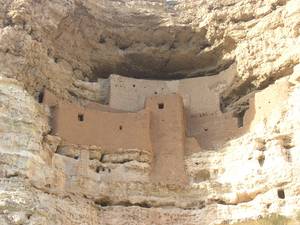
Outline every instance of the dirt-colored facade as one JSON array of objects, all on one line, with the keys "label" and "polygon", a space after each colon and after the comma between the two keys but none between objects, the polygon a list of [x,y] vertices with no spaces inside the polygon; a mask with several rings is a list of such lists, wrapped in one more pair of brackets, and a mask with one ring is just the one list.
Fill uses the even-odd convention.
[{"label": "dirt-colored facade", "polygon": [[[155,93],[145,97],[144,108],[135,112],[126,112],[127,108],[115,109],[108,105],[103,105],[91,102],[83,106],[60,100],[45,90],[43,102],[50,106],[52,113],[52,133],[61,137],[64,143],[82,145],[95,145],[101,148],[104,153],[121,153],[125,151],[137,149],[150,155],[152,161],[151,180],[157,182],[185,185],[188,181],[184,166],[184,155],[207,149],[217,149],[230,140],[245,133],[254,125],[272,112],[286,96],[288,85],[285,81],[272,85],[263,92],[258,92],[249,99],[249,109],[240,115],[230,112],[222,114],[215,103],[219,103],[219,98],[212,97],[202,101],[202,96],[197,104],[193,103],[195,112],[200,112],[201,104],[209,106],[209,100],[213,100],[211,109],[206,108],[203,113],[192,114],[183,96],[177,93]],[[191,92],[197,87],[192,82],[185,89],[191,88]],[[126,103],[128,99],[128,96],[124,96]],[[213,85],[218,85],[215,80]],[[123,82],[128,78],[122,78]],[[129,78],[130,82],[135,79]],[[122,97],[118,101],[122,101]]]},{"label": "dirt-colored facade", "polygon": [[182,98],[177,93],[165,96],[155,96],[149,97],[146,101],[146,109],[151,113],[151,137],[154,155],[153,164],[152,177],[154,181],[181,184],[186,184],[188,181],[184,167],[185,143],[186,136],[185,131],[184,110]]},{"label": "dirt-colored facade", "polygon": [[185,109],[188,114],[192,115],[199,114],[220,112],[220,93],[233,82],[233,79],[236,73],[236,66],[232,65],[231,67],[217,75],[213,76],[201,77],[178,80],[162,81],[164,80],[151,80],[137,79],[116,75],[111,75],[109,79],[110,87],[108,94],[109,102],[110,107],[121,110],[134,112],[143,109],[146,99],[149,97],[157,95],[163,95],[175,93],[179,94],[183,99]]},{"label": "dirt-colored facade", "polygon": [[275,110],[279,107],[281,102],[284,102],[288,94],[289,84],[287,80],[283,80],[270,86],[263,91],[255,93],[249,100],[249,107],[244,114],[239,115],[235,115],[232,113],[214,113],[202,115],[200,114],[190,116],[188,122],[188,131],[190,135],[196,138],[201,147],[205,149],[218,148],[228,141],[245,133],[250,129],[254,128],[258,123],[262,123],[266,117],[270,117]]},{"label": "dirt-colored facade", "polygon": [[270,114],[276,105],[286,97],[288,85],[283,82],[272,85],[263,92],[258,92],[249,99],[249,108],[244,114],[238,115],[231,113],[222,113],[220,109],[220,93],[232,83],[232,78],[236,71],[235,64],[227,70],[218,75],[212,76],[170,81],[148,80],[135,79],[114,75],[110,76],[110,94],[109,103],[110,107],[120,109],[118,110],[133,111],[143,108],[147,98],[154,96],[176,93],[182,97],[186,120],[186,131],[187,135],[195,138],[202,149],[214,149],[220,147],[229,140],[243,134],[255,124],[263,118]]},{"label": "dirt-colored facade", "polygon": [[[110,87],[109,92],[109,99],[108,103],[110,107],[115,109],[133,112],[143,109],[147,99],[153,96],[167,95],[175,93],[181,96],[183,102],[184,114],[186,123],[185,130],[188,136],[195,137],[202,148],[207,149],[213,148],[224,143],[229,139],[240,133],[243,130],[238,123],[238,118],[233,116],[232,113],[225,114],[221,112],[220,105],[220,94],[224,89],[232,84],[236,71],[236,66],[234,63],[231,67],[215,76],[210,76],[168,81],[135,79],[117,75],[111,75],[109,79]],[[222,132],[220,132],[220,126],[223,127]]]},{"label": "dirt-colored facade", "polygon": [[104,153],[110,153],[121,152],[125,150],[136,149],[147,152],[153,156],[151,177],[153,182],[158,182],[183,185],[187,183],[188,179],[185,172],[184,163],[186,128],[183,103],[182,98],[177,94],[164,95],[149,97],[146,102],[144,110],[136,112],[115,112],[106,108],[103,112],[103,106],[93,103],[84,107],[73,103],[58,100],[50,93],[45,91],[43,102],[51,107],[52,115],[52,133],[62,138],[63,142],[67,144],[86,145],[93,145],[100,146]]},{"label": "dirt-colored facade", "polygon": [[104,111],[100,110],[101,106],[96,107],[94,103],[85,107],[64,101],[60,101],[50,94],[46,92],[44,99],[44,103],[52,106],[52,133],[61,137],[63,141],[70,144],[89,145],[94,145],[99,146],[106,152],[117,152],[123,149],[137,149],[151,153],[152,153],[152,150],[150,138],[150,116],[149,112],[145,110],[135,113],[129,113]]},{"label": "dirt-colored facade", "polygon": [[[201,147],[205,149],[216,148],[220,146],[240,132],[239,131],[244,128],[238,128],[238,119],[230,113],[226,113],[224,114],[217,114],[201,115],[197,115],[190,117],[189,126],[189,131],[192,136],[196,138],[199,143],[200,143]],[[222,132],[219,131],[222,130]]]}]

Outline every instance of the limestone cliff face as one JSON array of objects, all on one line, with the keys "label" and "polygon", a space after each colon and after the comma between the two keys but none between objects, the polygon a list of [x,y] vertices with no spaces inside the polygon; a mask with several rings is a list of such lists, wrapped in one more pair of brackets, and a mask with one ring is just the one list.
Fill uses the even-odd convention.
[{"label": "limestone cliff face", "polygon": [[[246,0],[206,1],[152,1],[41,0],[0,0],[0,205],[0,224],[45,224],[49,225],[104,224],[215,224],[260,217],[273,213],[279,213],[291,217],[296,215],[300,205],[299,187],[300,173],[300,101],[300,5],[299,0],[257,1]],[[153,79],[174,79],[215,75],[235,64],[234,79],[230,86],[217,91],[221,100],[221,111],[231,113],[240,113],[249,107],[249,100],[256,96],[272,95],[281,100],[264,113],[256,113],[254,125],[245,133],[213,149],[194,149],[186,153],[184,162],[189,181],[186,187],[148,182],[151,166],[148,157],[141,155],[138,150],[119,154],[103,155],[99,146],[63,146],[59,137],[50,135],[49,121],[51,110],[37,101],[41,90],[46,88],[61,98],[76,103],[85,104],[87,100],[95,102],[105,102],[103,91],[107,86],[106,82],[92,82],[115,73],[129,77]]]}]

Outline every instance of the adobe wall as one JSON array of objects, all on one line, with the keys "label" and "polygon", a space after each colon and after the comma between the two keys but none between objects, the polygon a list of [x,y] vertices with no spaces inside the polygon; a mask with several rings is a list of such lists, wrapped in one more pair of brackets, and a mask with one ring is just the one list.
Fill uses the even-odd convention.
[{"label": "adobe wall", "polygon": [[144,110],[136,113],[131,113],[113,112],[113,110],[107,109],[107,111],[103,111],[103,106],[93,103],[88,104],[86,108],[79,105],[63,101],[59,101],[56,97],[49,92],[45,90],[43,102],[52,108],[52,133],[59,136],[63,139],[63,141],[69,144],[90,145],[100,146],[105,152],[116,152],[123,149],[137,149],[152,152],[150,136],[150,113]]},{"label": "adobe wall", "polygon": [[58,98],[50,92],[49,91],[45,89],[42,94],[43,96],[42,100],[41,98],[42,103],[43,103],[49,106],[50,107],[52,107],[58,104]]},{"label": "adobe wall", "polygon": [[201,77],[186,79],[169,81],[136,79],[115,75],[110,75],[110,84],[109,105],[113,108],[128,111],[137,111],[144,108],[145,100],[148,97],[155,95],[162,95],[174,93],[177,93],[182,96],[185,107],[190,114],[198,114],[220,112],[220,108],[219,93],[231,84],[236,73],[236,66],[232,65],[230,68],[214,76]]},{"label": "adobe wall", "polygon": [[[110,75],[110,94],[109,105],[111,108],[120,109],[127,111],[136,111],[144,108],[145,102],[147,97],[177,93],[182,97],[184,106],[186,112],[186,120],[187,124],[185,127],[188,135],[196,138],[202,148],[213,148],[217,145],[225,142],[229,138],[240,132],[237,125],[237,119],[231,115],[224,115],[220,110],[220,101],[219,94],[234,81],[233,79],[236,74],[236,65],[232,65],[231,67],[217,75],[211,76],[186,79],[169,81],[155,80],[148,80],[136,79],[115,75]],[[207,127],[211,127],[208,131],[204,131]],[[220,123],[224,130],[219,129]],[[204,119],[198,119],[202,117]]]},{"label": "adobe wall", "polygon": [[200,115],[192,116],[190,119],[190,127],[189,125],[191,136],[195,137],[200,145],[200,147],[205,149],[218,148],[232,138],[242,133],[243,127],[239,128],[237,118],[233,117],[232,113],[216,114],[205,115],[205,116]]},{"label": "adobe wall", "polygon": [[108,86],[110,86],[109,79],[107,79],[99,78],[97,81],[100,87],[100,103],[104,104],[108,104],[109,98],[109,91],[110,87]]},{"label": "adobe wall", "polygon": [[185,144],[185,126],[183,104],[182,98],[177,93],[165,96],[153,96],[148,98],[146,102],[146,110],[150,112],[151,118],[151,126],[150,131],[154,156],[153,161],[152,174],[151,174],[153,181],[172,184],[186,184],[188,181],[184,166]]},{"label": "adobe wall", "polygon": [[[101,147],[104,153],[113,153],[128,149],[137,149],[146,151],[153,155],[151,178],[154,182],[158,182],[168,184],[185,185],[189,181],[184,168],[185,142],[187,138],[185,132],[186,127],[182,97],[177,94],[163,95],[149,97],[146,102],[145,109],[136,113],[130,113],[107,111],[102,111],[103,106],[95,103],[90,103],[85,107],[75,104],[58,100],[54,95],[47,91],[45,91],[44,103],[52,107],[52,133],[62,138],[66,144],[89,145],[95,145]],[[194,142],[189,142],[191,149],[200,147]]]},{"label": "adobe wall", "polygon": [[85,104],[84,107],[91,109],[103,111],[108,112],[123,112],[125,111],[114,109],[112,108],[107,105],[105,105],[93,102],[89,102]]},{"label": "adobe wall", "polygon": [[[164,101],[168,101],[169,97],[160,95],[169,93],[170,90],[179,92],[179,95],[184,96],[183,101],[186,107],[189,107],[190,112],[185,121],[183,109],[174,109],[180,111],[183,115],[183,123],[187,120],[189,124],[183,125],[181,129],[186,129],[189,136],[195,137],[202,149],[216,148],[233,138],[241,135],[251,127],[262,121],[270,115],[287,97],[289,85],[287,81],[283,79],[276,82],[276,83],[261,91],[256,93],[250,100],[250,105],[243,119],[243,127],[238,127],[238,119],[230,113],[221,113],[217,106],[219,105],[218,90],[230,82],[229,75],[233,73],[228,73],[222,76],[225,80],[219,81],[218,76],[206,77],[201,78],[202,84],[196,81],[200,78],[195,78],[178,81],[151,81],[139,80],[117,76],[111,76],[111,86],[114,82],[124,88],[130,86],[134,87],[135,95],[128,91],[127,95],[119,93],[118,99],[113,97],[111,98],[112,104],[107,106],[94,103],[90,103],[85,107],[91,110],[97,111],[102,115],[87,114],[93,118],[105,118],[110,116],[101,114],[107,112],[114,113],[118,115],[123,111],[111,107],[117,105],[121,108],[130,110],[133,103],[137,109],[144,108],[145,97],[152,96],[148,99],[160,99],[166,97]],[[106,141],[102,142],[92,142],[93,137],[90,139],[76,136],[73,141],[68,135],[69,142],[87,144],[94,144],[102,146],[109,146],[106,148],[115,149],[118,142],[113,141],[104,135],[110,133],[115,136],[114,129],[107,132],[99,133],[99,137],[103,136]],[[51,93],[45,92],[44,98],[48,105],[55,105],[57,101]],[[122,120],[116,116],[108,119],[114,122],[109,122],[108,127],[117,126]],[[128,136],[124,137],[124,142],[120,138],[119,148],[127,148],[126,143],[132,136],[127,132]],[[141,125],[132,123],[127,127],[136,131],[143,129]],[[111,93],[116,94],[118,90],[122,92],[126,89],[118,88],[113,91],[111,87]],[[144,136],[140,131],[131,135],[139,137],[139,135]],[[172,134],[174,130],[179,129],[178,127],[165,132]],[[147,120],[146,116],[141,116],[137,120]],[[164,129],[158,127],[156,128],[151,128],[160,130],[164,133]],[[161,146],[154,146],[155,149],[161,149]],[[129,120],[133,120],[137,119],[128,116]],[[120,115],[132,115],[129,113],[123,113]],[[172,121],[172,115],[165,116],[170,116],[169,120]],[[148,118],[148,120],[154,121],[156,119]],[[60,108],[67,107],[60,105]],[[102,123],[107,122],[106,118]],[[181,93],[190,93],[184,95]],[[75,112],[73,118],[76,118]],[[146,143],[147,139],[142,142]],[[170,101],[178,101],[174,99]],[[57,126],[61,126],[60,122]],[[157,164],[161,164],[158,160]],[[148,139],[149,146],[151,145]],[[62,109],[70,111],[69,109]],[[89,129],[96,129],[90,127]],[[144,144],[137,144],[141,146]],[[131,126],[136,128],[130,128]],[[75,128],[70,130],[76,130]]]},{"label": "adobe wall", "polygon": [[[166,85],[166,81],[154,80],[147,80],[130,78],[122,76],[116,75],[111,75],[109,79],[110,79],[110,85],[109,104],[111,108],[122,110],[135,112],[144,108],[146,98],[155,95],[166,94],[170,92]],[[173,91],[176,92],[176,89]]]},{"label": "adobe wall", "polygon": [[190,115],[203,114],[217,113],[221,113],[220,108],[220,99],[219,94],[230,85],[233,81],[233,79],[236,74],[236,66],[233,64],[230,68],[218,74],[218,75],[185,79],[180,80],[178,87],[178,93],[183,96],[185,105],[188,110]]},{"label": "adobe wall", "polygon": [[287,98],[289,85],[288,81],[286,79],[282,79],[265,89],[254,94],[249,100],[249,108],[242,119],[243,123],[243,127],[239,127],[238,122],[238,118],[233,116],[232,113],[214,113],[206,115],[193,115],[189,117],[189,134],[196,138],[201,148],[207,149],[219,147],[231,139],[242,135],[250,129],[255,127],[258,123],[264,122],[266,118],[270,118],[270,115],[278,109]]},{"label": "adobe wall", "polygon": [[[187,125],[182,127],[187,128],[187,135],[195,137],[202,149],[207,149],[216,148],[233,138],[241,135],[246,132],[249,127],[255,127],[256,124],[262,121],[270,115],[287,97],[288,90],[289,86],[288,82],[283,79],[276,82],[276,83],[261,91],[256,93],[250,100],[250,105],[243,119],[243,127],[238,127],[238,119],[230,113],[225,114],[218,111],[219,99],[217,95],[218,91],[213,92],[210,90],[217,90],[226,83],[219,81],[217,76],[207,77],[200,78],[204,83],[193,82],[199,78],[196,78],[178,81],[146,81],[147,85],[143,83],[146,80],[139,80],[115,76],[111,76],[111,83],[114,83],[113,80],[118,78],[118,83],[123,87],[130,85],[134,86],[136,92],[134,95],[127,91],[128,96],[120,95],[115,103],[121,108],[129,110],[132,104],[139,108],[139,103],[144,109],[144,99],[147,95],[155,97],[173,90],[177,90],[182,97],[184,93],[191,93],[185,95],[185,99],[183,99],[185,106],[189,106],[191,113],[186,116],[182,121],[187,121]],[[110,106],[102,105],[94,103],[89,103],[86,108],[102,111],[118,113],[123,111],[114,109]],[[45,98],[49,105],[54,105],[56,101],[54,97],[49,93],[45,92]],[[140,96],[141,88],[147,90]],[[227,73],[227,83],[230,83],[228,76],[232,73]],[[198,94],[200,89],[202,93],[211,93],[209,94]],[[160,91],[151,93],[154,90],[160,90]],[[204,97],[210,94],[210,98]],[[163,84],[166,86],[159,86]],[[121,107],[124,102],[125,104]],[[90,141],[85,141],[89,143]]]},{"label": "adobe wall", "polygon": [[[91,109],[108,112],[123,112],[125,111],[121,110],[114,109],[108,106],[108,105],[96,103],[96,102],[87,101],[86,103],[83,103],[85,108]],[[43,92],[43,97],[42,102],[50,107],[56,106],[59,102],[62,102],[62,100],[57,98],[57,97],[46,89]]]}]

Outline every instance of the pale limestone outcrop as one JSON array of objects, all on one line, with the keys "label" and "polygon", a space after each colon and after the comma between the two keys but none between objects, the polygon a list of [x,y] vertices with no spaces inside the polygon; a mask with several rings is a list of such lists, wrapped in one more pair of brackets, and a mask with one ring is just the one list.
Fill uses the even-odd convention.
[{"label": "pale limestone outcrop", "polygon": [[[287,99],[266,118],[258,123],[245,135],[229,142],[221,151],[200,151],[186,156],[186,167],[191,180],[186,188],[151,184],[149,180],[150,162],[140,160],[133,155],[124,160],[118,160],[101,156],[101,151],[95,146],[65,148],[57,147],[60,142],[59,138],[46,135],[49,130],[47,119],[47,109],[38,104],[32,97],[25,92],[21,84],[11,79],[1,78],[1,102],[2,106],[1,123],[1,140],[2,176],[1,180],[2,184],[1,207],[4,211],[2,218],[4,224],[17,224],[21,221],[37,225],[40,220],[47,224],[73,224],[92,223],[126,224],[141,220],[145,224],[157,223],[174,224],[213,224],[227,220],[231,221],[262,216],[274,212],[290,216],[296,213],[299,202],[298,189],[298,161],[297,131],[300,125],[299,116],[299,106],[296,100],[299,96],[299,84],[290,87]],[[285,199],[278,198],[278,190],[284,190]],[[261,154],[265,155],[263,163],[258,161]],[[67,221],[68,215],[73,215]]]},{"label": "pale limestone outcrop", "polygon": [[[175,1],[173,5],[158,1],[60,1],[0,0],[0,199],[0,224],[63,224],[215,224],[259,217],[273,213],[278,213],[288,216],[295,216],[300,205],[299,184],[300,106],[299,65],[300,5],[298,0],[282,1]],[[50,128],[48,122],[50,111],[35,100],[44,86],[62,98],[85,104],[86,100],[104,102],[108,86],[101,81],[97,84],[88,81],[114,73],[143,78],[173,78],[214,74],[228,67],[234,60],[237,66],[235,82],[222,93],[224,111],[240,110],[258,89],[263,94],[269,91],[264,88],[277,83],[288,82],[288,88],[278,104],[262,117],[255,117],[255,122],[246,134],[227,142],[217,150],[193,149],[185,157],[185,166],[190,180],[188,186],[183,187],[152,184],[149,180],[150,166],[149,159],[135,152],[124,154],[103,155],[98,146],[60,146],[60,139],[49,135]]]}]

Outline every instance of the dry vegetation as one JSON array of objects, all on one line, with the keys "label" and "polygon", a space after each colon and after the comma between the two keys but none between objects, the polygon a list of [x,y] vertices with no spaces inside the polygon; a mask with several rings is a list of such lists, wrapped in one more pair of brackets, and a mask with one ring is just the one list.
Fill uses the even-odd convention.
[{"label": "dry vegetation", "polygon": [[299,222],[295,221],[293,221],[283,216],[275,214],[271,215],[271,216],[256,220],[252,220],[243,222],[236,223],[232,225],[296,225],[300,224]]}]

